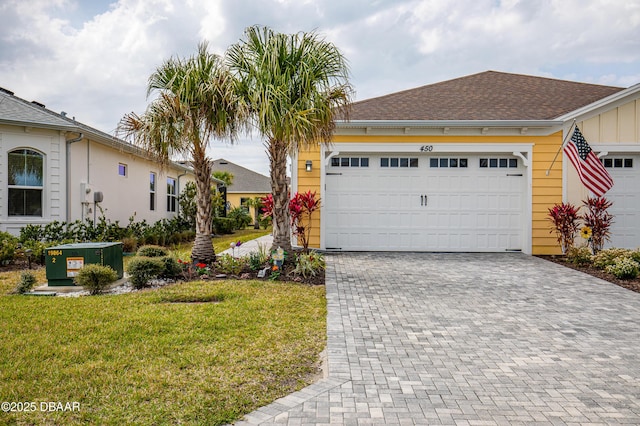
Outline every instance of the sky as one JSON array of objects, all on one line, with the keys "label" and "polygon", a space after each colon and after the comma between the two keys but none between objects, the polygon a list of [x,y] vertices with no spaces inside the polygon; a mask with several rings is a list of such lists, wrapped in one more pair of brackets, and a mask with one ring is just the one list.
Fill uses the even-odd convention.
[{"label": "sky", "polygon": [[[0,86],[29,101],[36,100],[56,112],[64,111],[81,122],[113,135],[121,118],[129,112],[144,113],[148,103],[146,85],[150,74],[169,57],[187,58],[195,53],[199,42],[206,40],[212,52],[222,55],[228,47],[242,38],[245,28],[252,25],[264,25],[281,32],[290,33],[315,31],[338,47],[348,60],[356,101],[489,70],[524,74],[623,87],[640,84],[640,0],[183,0],[0,0]],[[242,136],[234,144],[216,140],[211,142],[209,153],[213,159],[223,158],[266,175],[270,171],[260,136]]]}]

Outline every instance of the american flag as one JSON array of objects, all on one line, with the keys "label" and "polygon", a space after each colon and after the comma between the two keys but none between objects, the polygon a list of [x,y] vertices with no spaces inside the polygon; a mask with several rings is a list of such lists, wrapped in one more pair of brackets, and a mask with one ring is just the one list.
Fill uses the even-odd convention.
[{"label": "american flag", "polygon": [[580,179],[584,186],[592,192],[595,196],[600,197],[610,189],[613,185],[613,180],[610,175],[596,155],[593,152],[577,126],[576,126],[570,140],[564,148],[565,153],[576,169]]}]

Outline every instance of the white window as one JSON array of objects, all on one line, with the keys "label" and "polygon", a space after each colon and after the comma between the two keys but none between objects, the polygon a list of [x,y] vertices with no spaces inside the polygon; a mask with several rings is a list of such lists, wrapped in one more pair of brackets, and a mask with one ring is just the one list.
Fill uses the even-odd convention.
[{"label": "white window", "polygon": [[150,199],[149,197],[150,205],[150,211],[154,211],[156,207],[156,175],[154,172],[150,172]]},{"label": "white window", "polygon": [[19,149],[8,153],[8,216],[31,216],[42,217],[43,174],[44,155],[29,149]]},{"label": "white window", "polygon": [[169,177],[167,180],[167,212],[176,212],[177,200],[177,194],[176,179]]}]

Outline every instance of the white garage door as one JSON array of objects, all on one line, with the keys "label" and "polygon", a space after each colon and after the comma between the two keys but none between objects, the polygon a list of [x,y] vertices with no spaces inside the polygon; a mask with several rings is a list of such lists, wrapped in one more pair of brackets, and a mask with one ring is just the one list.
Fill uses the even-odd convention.
[{"label": "white garage door", "polygon": [[469,155],[441,153],[437,155],[342,155],[332,158],[327,169],[325,199],[325,248],[330,249],[376,251],[392,250],[407,251],[489,251],[522,250],[523,246],[526,169],[519,158],[506,154]]},{"label": "white garage door", "polygon": [[611,229],[611,240],[606,246],[635,249],[640,246],[640,155],[613,155],[602,160],[614,181],[614,186],[605,194],[606,198],[612,201],[613,205],[610,210],[614,217],[614,222]]}]

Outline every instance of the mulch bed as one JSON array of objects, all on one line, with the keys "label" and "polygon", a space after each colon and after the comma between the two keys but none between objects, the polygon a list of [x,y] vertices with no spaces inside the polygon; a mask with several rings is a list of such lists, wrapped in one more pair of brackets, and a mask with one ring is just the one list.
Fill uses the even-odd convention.
[{"label": "mulch bed", "polygon": [[635,292],[640,292],[640,278],[623,280],[616,277],[602,270],[596,268],[590,265],[576,265],[568,261],[564,256],[546,255],[539,255],[538,257],[564,266],[576,270],[580,271],[601,279],[625,288]]},{"label": "mulch bed", "polygon": [[[290,262],[286,262],[281,271],[276,281],[289,281],[298,282],[310,285],[325,285],[325,275],[323,270],[315,276],[308,277],[306,278],[293,273],[294,266]],[[222,278],[216,278],[217,273],[213,273],[209,276],[199,277],[198,279],[212,280],[217,279],[239,279],[243,280],[247,279],[266,280],[270,278],[270,271],[268,271],[265,278],[258,278],[258,271],[253,271],[246,269],[238,275],[229,275]],[[29,270],[27,260],[17,259],[7,265],[0,265],[0,272]],[[44,267],[32,261],[32,269],[36,269]]]},{"label": "mulch bed", "polygon": [[[312,285],[325,285],[325,275],[323,270],[315,276],[305,277],[293,273],[294,265],[286,262],[280,270],[280,274],[273,281],[282,281],[297,282]],[[258,278],[258,271],[253,271],[247,268],[237,275],[219,274],[214,270],[210,276],[201,276],[200,279],[208,280],[221,279],[257,280],[269,280],[272,272],[267,270],[265,278]]]}]

